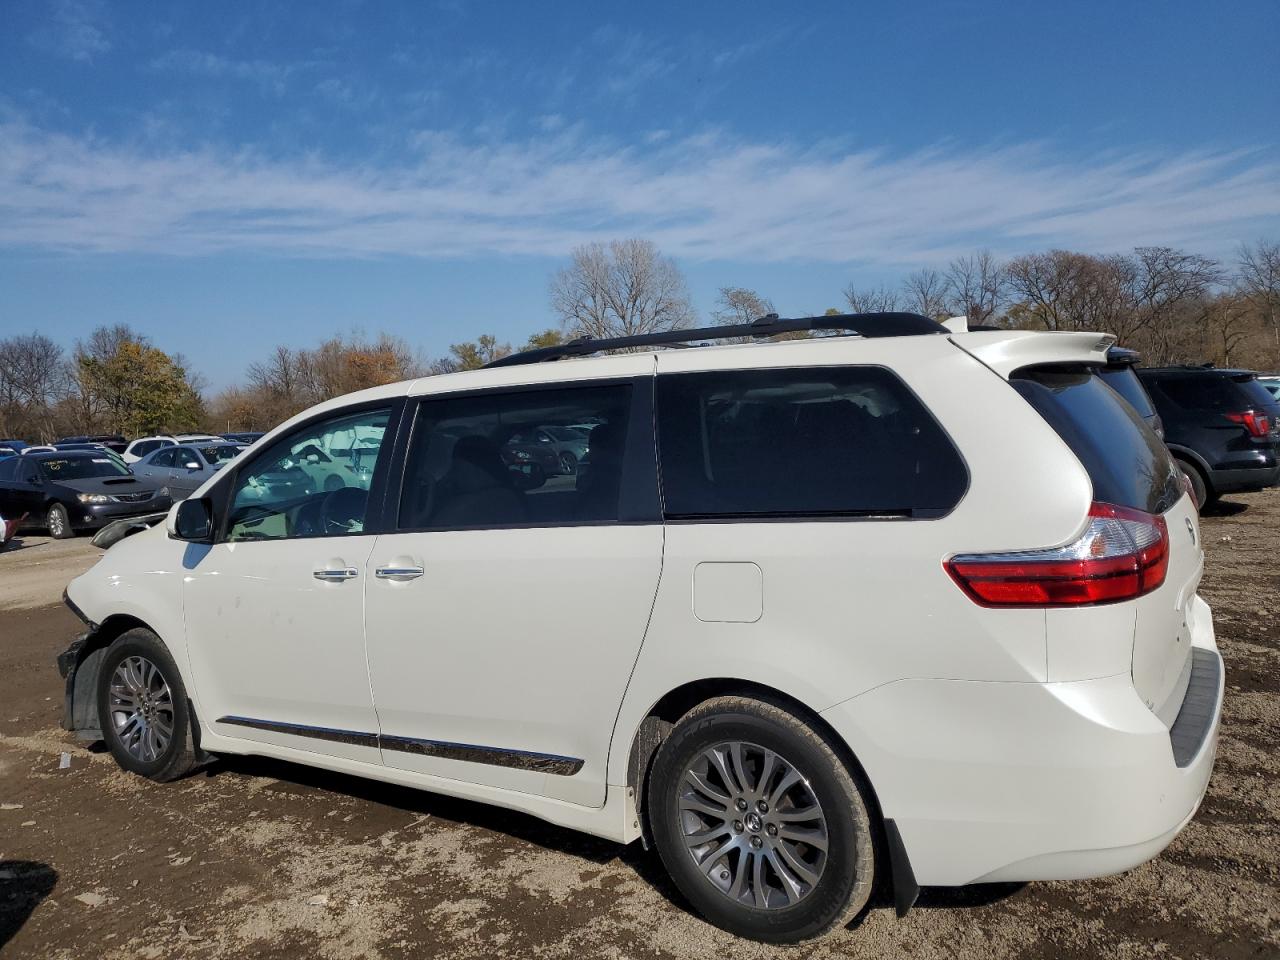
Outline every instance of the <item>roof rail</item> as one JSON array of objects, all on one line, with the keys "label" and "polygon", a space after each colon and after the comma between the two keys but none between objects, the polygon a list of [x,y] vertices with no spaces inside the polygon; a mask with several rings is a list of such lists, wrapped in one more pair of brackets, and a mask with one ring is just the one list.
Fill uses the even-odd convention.
[{"label": "roof rail", "polygon": [[486,368],[529,364],[571,357],[585,356],[604,351],[638,347],[688,345],[696,341],[751,337],[762,338],[800,331],[828,331],[853,334],[867,338],[873,338],[948,333],[948,329],[933,320],[918,314],[902,312],[880,312],[793,318],[783,318],[771,313],[750,323],[665,331],[625,337],[596,339],[581,337],[559,345],[520,352],[503,357],[486,364]]}]

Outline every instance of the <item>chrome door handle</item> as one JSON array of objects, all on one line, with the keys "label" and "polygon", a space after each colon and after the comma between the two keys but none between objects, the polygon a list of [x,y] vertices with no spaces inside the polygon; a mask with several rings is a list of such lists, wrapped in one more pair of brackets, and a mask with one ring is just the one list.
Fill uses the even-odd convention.
[{"label": "chrome door handle", "polygon": [[419,578],[424,574],[424,568],[415,566],[390,566],[376,568],[375,574],[379,578],[400,582],[404,582]]},{"label": "chrome door handle", "polygon": [[327,582],[340,582],[352,579],[358,576],[358,572],[355,568],[347,567],[348,568],[320,569],[314,571],[313,575],[316,579]]}]

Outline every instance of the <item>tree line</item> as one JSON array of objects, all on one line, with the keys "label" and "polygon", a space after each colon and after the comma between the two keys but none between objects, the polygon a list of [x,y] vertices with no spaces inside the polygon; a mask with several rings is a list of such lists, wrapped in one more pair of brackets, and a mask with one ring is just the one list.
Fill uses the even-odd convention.
[{"label": "tree line", "polygon": [[[910,271],[896,286],[845,287],[840,305],[827,313],[908,310],[938,319],[964,314],[971,323],[1018,329],[1109,331],[1142,354],[1147,365],[1208,362],[1258,369],[1280,369],[1280,242],[1245,243],[1228,263],[1170,247],[1139,247],[1128,253],[1099,255],[1057,249],[1000,260],[986,250],[955,257],[943,266]],[[335,336],[310,349],[282,345],[248,367],[242,383],[209,396],[182,355],[168,354],[126,325],[102,326],[68,351],[40,332],[0,339],[0,436],[46,440],[70,434],[119,433],[130,436],[198,429],[215,431],[266,429],[319,401],[357,390],[421,376],[475,369],[512,352],[514,346],[489,333],[452,345],[445,356],[428,360],[400,337]],[[546,347],[577,337],[617,337],[690,327],[697,319],[685,278],[676,263],[647,240],[631,239],[581,246],[549,280],[549,305],[558,325],[533,333],[518,349]],[[715,323],[746,323],[777,310],[766,292],[730,285],[721,288],[711,314]]]}]

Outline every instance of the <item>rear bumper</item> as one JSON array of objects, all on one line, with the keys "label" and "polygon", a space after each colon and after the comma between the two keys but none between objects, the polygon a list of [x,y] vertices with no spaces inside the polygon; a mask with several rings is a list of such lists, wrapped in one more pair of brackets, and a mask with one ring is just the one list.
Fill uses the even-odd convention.
[{"label": "rear bumper", "polygon": [[889,683],[822,713],[854,749],[876,791],[884,816],[895,822],[917,881],[922,885],[960,885],[973,882],[1079,879],[1123,872],[1152,858],[1167,846],[1197,810],[1211,775],[1222,701],[1223,672],[1210,627],[1192,640],[1197,664],[1173,732],[1141,701],[1128,674],[1083,681],[1050,683],[992,683],[939,680],[911,680]]},{"label": "rear bumper", "polygon": [[1214,468],[1210,474],[1210,483],[1215,493],[1226,493],[1259,490],[1280,484],[1280,464],[1271,466],[1227,469]]}]

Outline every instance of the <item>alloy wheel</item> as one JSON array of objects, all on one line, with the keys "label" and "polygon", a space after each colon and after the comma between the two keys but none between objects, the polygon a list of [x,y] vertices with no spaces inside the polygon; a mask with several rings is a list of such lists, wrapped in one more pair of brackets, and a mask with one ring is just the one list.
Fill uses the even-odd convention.
[{"label": "alloy wheel", "polygon": [[114,730],[125,750],[136,759],[145,762],[153,762],[163,755],[172,740],[175,720],[172,691],[157,666],[152,661],[140,656],[128,656],[113,671],[109,691],[109,712]]},{"label": "alloy wheel", "polygon": [[768,910],[791,907],[809,895],[817,887],[826,865],[829,842],[827,823],[820,804],[806,777],[791,763],[776,752],[753,743],[730,741],[717,744],[701,752],[682,774],[678,799],[680,824],[686,849],[700,872],[723,895],[740,905]]}]

